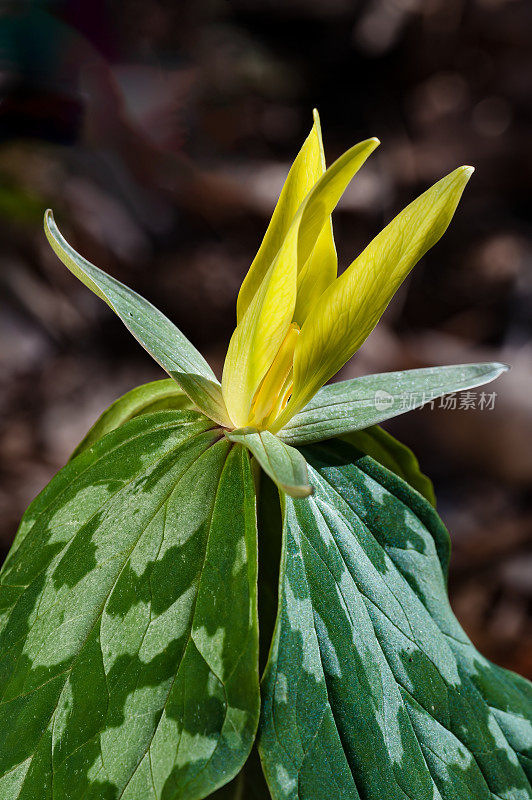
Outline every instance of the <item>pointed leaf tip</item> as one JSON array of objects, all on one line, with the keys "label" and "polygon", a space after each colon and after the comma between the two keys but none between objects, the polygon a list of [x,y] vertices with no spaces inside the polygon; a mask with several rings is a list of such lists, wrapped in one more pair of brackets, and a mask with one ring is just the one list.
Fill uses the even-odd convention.
[{"label": "pointed leaf tip", "polygon": [[83,257],[67,242],[56,225],[52,211],[48,208],[44,217],[44,228],[48,242],[60,260],[80,281],[113,310],[140,344],[183,390],[198,408],[219,424],[226,425],[230,423],[216,376],[202,355],[175,325],[160,311],[140,295],[100,269]]},{"label": "pointed leaf tip", "polygon": [[305,498],[313,494],[314,490],[309,481],[307,466],[304,456],[296,449],[283,442],[269,431],[260,431],[248,427],[224,432],[227,440],[245,446],[256,459],[262,468],[282,491],[294,498]]},{"label": "pointed leaf tip", "polygon": [[[319,390],[305,408],[293,417],[279,433],[279,437],[286,443],[297,446],[338,436],[362,429],[423,406],[447,394],[468,390],[487,384],[508,370],[508,365],[496,362],[482,362],[475,364],[466,364],[416,369],[371,375],[328,385]],[[408,397],[408,403],[403,402]]]}]

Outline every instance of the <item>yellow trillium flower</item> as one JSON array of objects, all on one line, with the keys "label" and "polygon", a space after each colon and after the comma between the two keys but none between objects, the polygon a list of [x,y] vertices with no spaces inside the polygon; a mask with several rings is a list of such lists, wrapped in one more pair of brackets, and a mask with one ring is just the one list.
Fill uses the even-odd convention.
[{"label": "yellow trillium flower", "polygon": [[373,329],[399,286],[419,259],[438,241],[448,227],[473,167],[463,166],[444,177],[407,207],[381,231],[341,276],[337,278],[337,261],[332,228],[331,214],[350,181],[379,143],[374,137],[357,144],[326,169],[318,114],[315,110],[313,127],[290,170],[261,246],[242,284],[237,303],[237,325],[230,342],[223,370],[222,393],[228,415],[234,427],[278,432],[355,353]]},{"label": "yellow trillium flower", "polygon": [[[353,146],[326,170],[319,120],[316,111],[311,131],[290,170],[261,245],[240,290],[237,305],[237,325],[229,345],[221,384],[203,356],[175,325],[151,303],[77,253],[60,232],[49,209],[45,215],[45,230],[49,243],[68,269],[120,316],[129,331],[175,382],[173,393],[179,408],[190,407],[210,418],[228,440],[246,448],[282,491],[294,497],[306,497],[313,491],[306,462],[298,446],[368,428],[400,412],[394,402],[405,388],[431,398],[488,383],[508,368],[497,363],[465,364],[367,376],[321,388],[354,354],[374,328],[399,285],[422,256],[444,234],[473,168],[462,166],[436,183],[392,220],[338,278],[331,215],[351,179],[379,143],[374,137]],[[392,402],[383,408],[376,401],[383,394]]]}]

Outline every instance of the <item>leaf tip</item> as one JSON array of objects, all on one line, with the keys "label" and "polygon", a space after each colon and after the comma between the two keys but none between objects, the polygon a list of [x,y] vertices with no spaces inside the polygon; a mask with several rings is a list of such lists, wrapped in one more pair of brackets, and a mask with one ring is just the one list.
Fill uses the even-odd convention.
[{"label": "leaf tip", "polygon": [[462,192],[469,181],[475,169],[473,166],[464,165],[457,168],[448,176],[451,180],[451,185],[459,188],[460,193]]},{"label": "leaf tip", "polygon": [[511,366],[505,363],[499,362],[481,362],[479,366],[488,371],[491,376],[489,380],[493,380],[511,369]]},{"label": "leaf tip", "polygon": [[511,365],[501,362],[493,362],[493,367],[497,370],[499,374],[502,374],[511,370]]},{"label": "leaf tip", "polygon": [[309,484],[304,484],[300,485],[282,485],[281,487],[286,494],[295,499],[303,499],[313,495],[315,490],[313,486]]},{"label": "leaf tip", "polygon": [[465,181],[467,182],[470,178],[475,170],[474,166],[465,165],[461,167],[460,167],[458,171],[463,175]]},{"label": "leaf tip", "polygon": [[47,208],[44,214],[44,224],[45,230],[55,223],[53,212],[51,208]]}]

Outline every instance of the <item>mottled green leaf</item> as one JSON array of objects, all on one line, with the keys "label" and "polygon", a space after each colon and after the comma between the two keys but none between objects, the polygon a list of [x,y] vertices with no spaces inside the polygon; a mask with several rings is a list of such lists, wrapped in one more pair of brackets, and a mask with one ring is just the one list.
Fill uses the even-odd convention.
[{"label": "mottled green leaf", "polygon": [[104,437],[68,464],[29,508],[18,545],[8,558],[0,577],[0,798],[6,800],[194,800],[205,797],[232,778],[245,762],[254,738],[259,709],[256,592],[257,571],[255,501],[249,456],[244,448],[232,446],[210,420],[192,411],[162,411],[132,420]]},{"label": "mottled green leaf", "polygon": [[55,222],[52,212],[48,210],[45,216],[45,233],[52,248],[58,257],[73,274],[113,310],[140,344],[181,387],[199,409],[222,425],[229,424],[219,382],[208,364],[200,353],[176,326],[160,311],[134,291],[110,276],[77,253],[61,234]]},{"label": "mottled green leaf", "polygon": [[431,506],[398,477],[342,441],[304,448],[315,495],[299,501],[286,497],[279,612],[271,655],[264,679],[260,750],[273,800],[331,800],[524,800],[532,798],[532,686],[525,680],[488,662],[478,653],[460,627],[449,606],[442,567],[435,548],[442,524]]},{"label": "mottled green leaf", "polygon": [[254,747],[251,754],[242,770],[233,781],[220,789],[211,796],[211,800],[271,800],[271,795],[265,780],[256,746]]},{"label": "mottled green leaf", "polygon": [[307,468],[305,460],[299,451],[286,444],[268,431],[257,431],[250,428],[224,432],[228,440],[241,444],[250,450],[262,468],[272,479],[282,491],[294,497],[305,497],[312,493],[312,488],[309,484]]},{"label": "mottled green leaf", "polygon": [[414,453],[409,448],[378,425],[374,425],[366,429],[342,435],[340,438],[350,443],[363,453],[370,456],[379,463],[396,474],[413,487],[436,508],[436,499],[432,482],[420,469],[419,463]]},{"label": "mottled green leaf", "polygon": [[290,419],[278,434],[287,444],[298,445],[328,439],[353,431],[363,429],[422,406],[446,394],[473,388],[492,381],[509,368],[505,364],[488,362],[484,363],[436,367],[376,374],[327,385],[320,389],[303,410]]},{"label": "mottled green leaf", "polygon": [[130,420],[141,415],[167,409],[179,410],[192,408],[192,403],[188,397],[173,380],[169,379],[155,381],[136,387],[119,398],[108,407],[91,428],[70,457],[74,458],[105,435]]}]

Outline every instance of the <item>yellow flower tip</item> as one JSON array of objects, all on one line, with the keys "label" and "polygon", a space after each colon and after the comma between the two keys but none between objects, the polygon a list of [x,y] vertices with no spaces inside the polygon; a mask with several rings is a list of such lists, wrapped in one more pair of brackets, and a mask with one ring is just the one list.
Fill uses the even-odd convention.
[{"label": "yellow flower tip", "polygon": [[473,166],[465,165],[459,167],[452,172],[448,177],[454,176],[460,184],[466,185],[475,170]]},{"label": "yellow flower tip", "polygon": [[[316,107],[313,110],[313,118],[314,128],[317,134],[320,145],[320,149],[323,150],[322,134],[321,129],[321,123],[319,113]],[[323,166],[325,169],[324,161]]]},{"label": "yellow flower tip", "polygon": [[456,175],[460,182],[463,182],[464,186],[468,182],[475,169],[473,166],[465,165],[457,168],[452,174]]}]

